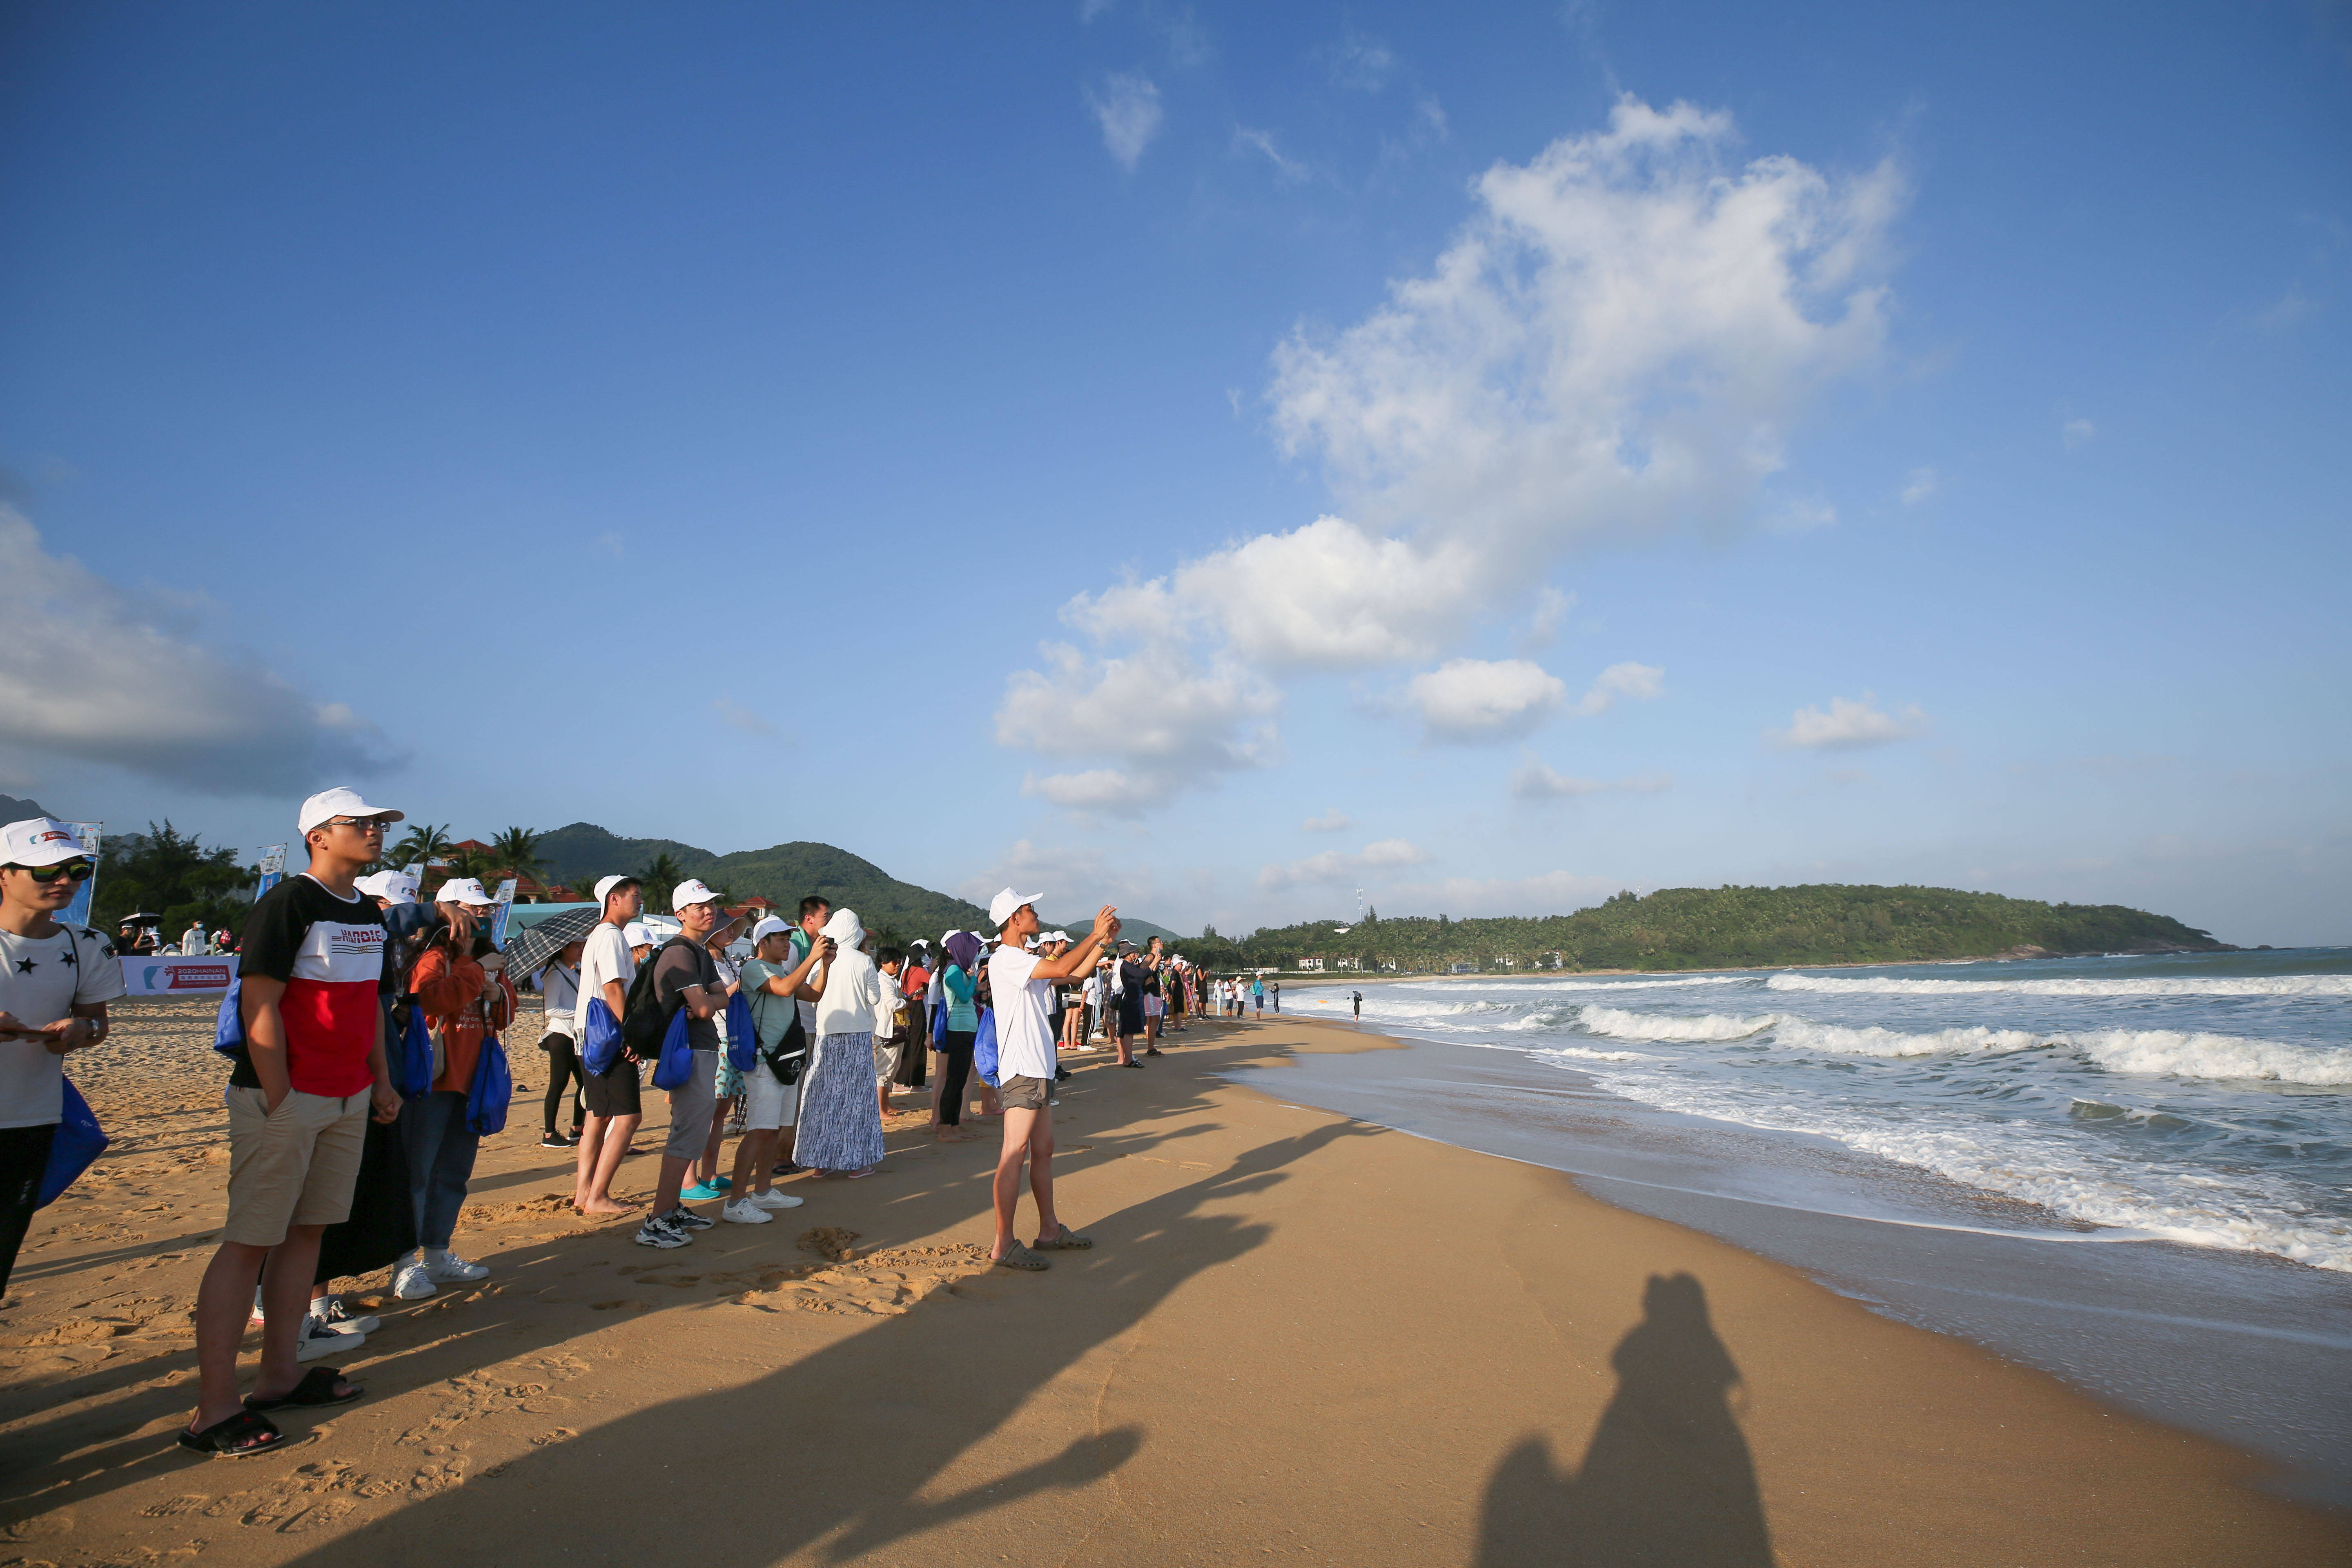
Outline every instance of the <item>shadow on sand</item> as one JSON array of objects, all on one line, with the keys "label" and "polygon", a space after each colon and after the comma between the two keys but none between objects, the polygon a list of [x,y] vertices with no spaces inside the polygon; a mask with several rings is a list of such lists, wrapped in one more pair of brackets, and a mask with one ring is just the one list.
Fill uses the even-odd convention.
[{"label": "shadow on sand", "polygon": [[1769,1568],[1774,1560],[1751,1457],[1729,1403],[1741,1374],[1711,1325],[1704,1288],[1692,1275],[1651,1276],[1643,1295],[1644,1318],[1620,1342],[1612,1359],[1620,1381],[1575,1471],[1561,1470],[1544,1438],[1531,1436],[1506,1455],[1489,1480],[1483,1514],[1477,1568]]}]

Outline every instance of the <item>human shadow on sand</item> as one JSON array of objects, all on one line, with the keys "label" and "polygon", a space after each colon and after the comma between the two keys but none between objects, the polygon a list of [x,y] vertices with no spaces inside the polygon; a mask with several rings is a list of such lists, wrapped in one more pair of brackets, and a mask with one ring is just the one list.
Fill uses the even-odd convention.
[{"label": "human shadow on sand", "polygon": [[1511,1450],[1494,1470],[1485,1497],[1477,1568],[1770,1568],[1774,1559],[1752,1459],[1728,1399],[1741,1374],[1712,1327],[1704,1288],[1691,1274],[1650,1277],[1643,1294],[1644,1317],[1617,1345],[1612,1358],[1620,1384],[1591,1434],[1581,1465],[1572,1471],[1558,1467],[1546,1439],[1531,1436]]}]

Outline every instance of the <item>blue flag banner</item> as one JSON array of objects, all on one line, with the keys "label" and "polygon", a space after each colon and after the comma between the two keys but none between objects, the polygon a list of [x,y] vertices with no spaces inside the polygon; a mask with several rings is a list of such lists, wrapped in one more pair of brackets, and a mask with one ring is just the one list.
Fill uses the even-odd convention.
[{"label": "blue flag banner", "polygon": [[76,823],[67,825],[78,835],[84,853],[89,857],[93,866],[93,875],[80,885],[73,900],[58,917],[68,923],[89,926],[97,879],[95,868],[99,861],[102,823]]}]

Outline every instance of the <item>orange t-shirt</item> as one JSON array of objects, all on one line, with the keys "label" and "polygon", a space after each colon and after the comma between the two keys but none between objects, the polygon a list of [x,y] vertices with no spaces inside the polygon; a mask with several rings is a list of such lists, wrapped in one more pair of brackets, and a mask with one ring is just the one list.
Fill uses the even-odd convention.
[{"label": "orange t-shirt", "polygon": [[512,984],[501,971],[487,1013],[479,1001],[486,973],[472,956],[453,956],[446,947],[436,945],[425,952],[414,970],[412,984],[443,1045],[445,1065],[431,1087],[437,1091],[468,1092],[484,1038],[493,1028],[502,1030],[511,1023],[517,1006]]}]

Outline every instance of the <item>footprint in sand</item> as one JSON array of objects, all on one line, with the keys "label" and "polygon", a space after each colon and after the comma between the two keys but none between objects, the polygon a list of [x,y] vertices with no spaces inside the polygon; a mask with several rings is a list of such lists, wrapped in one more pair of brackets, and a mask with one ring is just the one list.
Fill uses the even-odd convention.
[{"label": "footprint in sand", "polygon": [[654,1303],[644,1300],[622,1299],[591,1304],[592,1310],[600,1311],[614,1310],[642,1310],[653,1309]]},{"label": "footprint in sand", "polygon": [[194,1513],[202,1510],[210,1500],[209,1495],[197,1493],[181,1495],[150,1506],[142,1510],[146,1517],[165,1517]]},{"label": "footprint in sand", "polygon": [[959,1280],[985,1271],[990,1265],[984,1249],[968,1245],[886,1249],[795,1277],[782,1273],[768,1277],[765,1289],[752,1289],[730,1298],[735,1303],[761,1310],[802,1310],[841,1315],[903,1315],[918,1303],[940,1292],[951,1292]]},{"label": "footprint in sand", "polygon": [[533,1446],[547,1447],[575,1437],[578,1434],[575,1430],[566,1427],[558,1427],[550,1432],[528,1439]]},{"label": "footprint in sand", "polygon": [[313,1504],[281,1526],[281,1532],[290,1534],[305,1533],[330,1526],[352,1512],[358,1505],[348,1498],[332,1498]]}]

